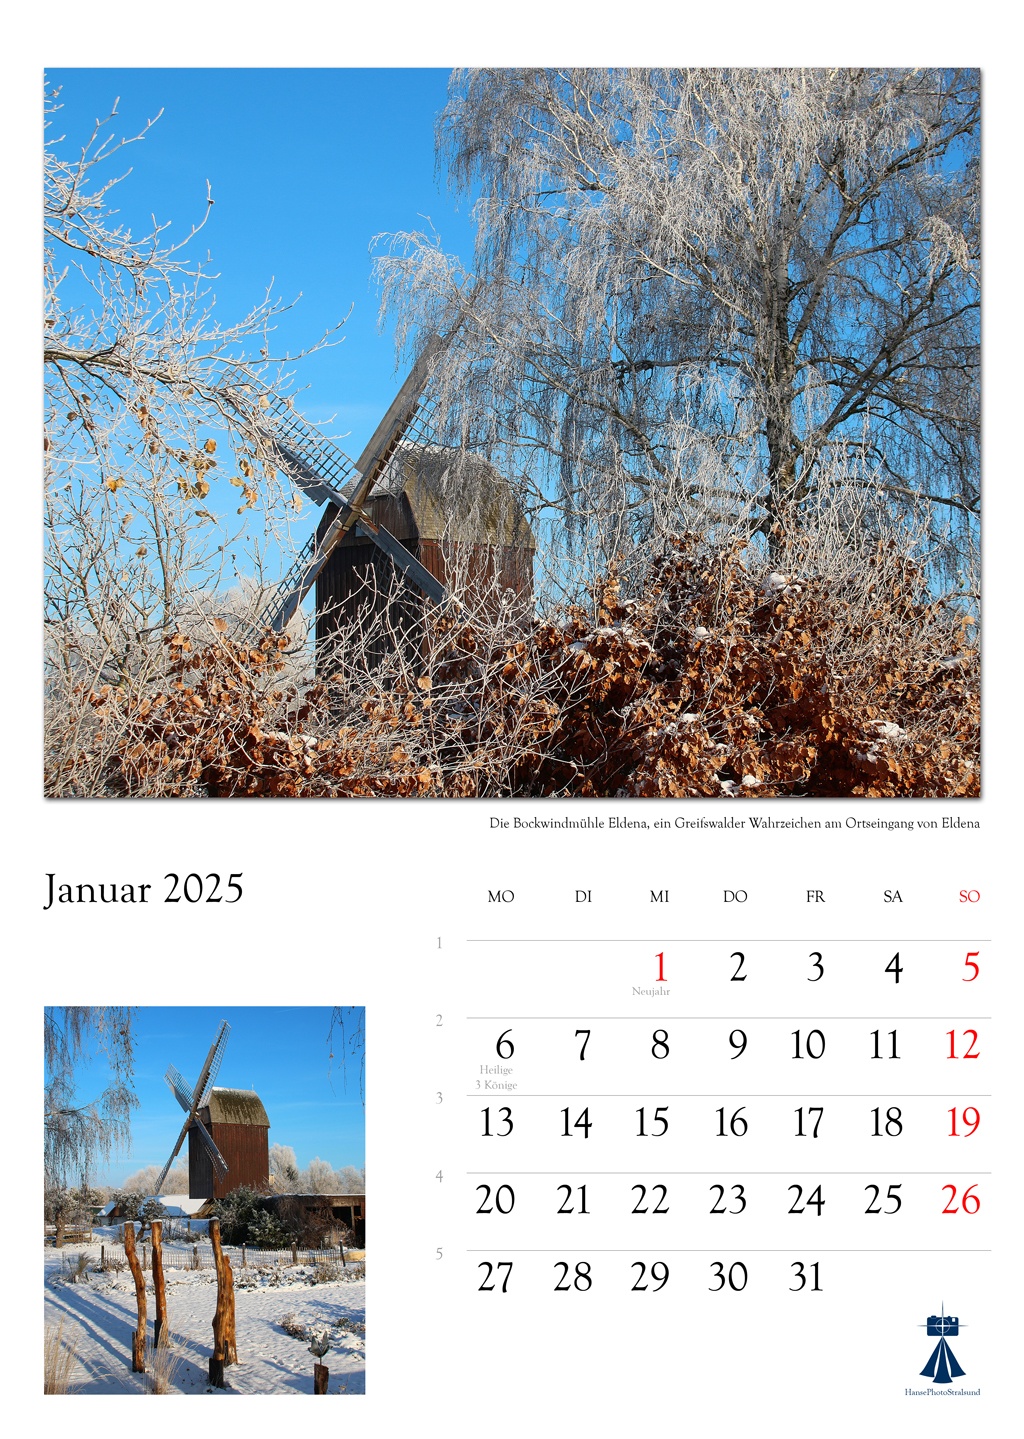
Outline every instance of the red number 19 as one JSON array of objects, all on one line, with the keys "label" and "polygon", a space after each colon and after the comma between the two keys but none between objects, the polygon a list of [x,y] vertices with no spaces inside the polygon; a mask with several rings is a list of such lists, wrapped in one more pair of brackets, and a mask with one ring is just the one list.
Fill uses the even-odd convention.
[{"label": "red number 19", "polygon": [[958,1115],[955,1107],[948,1111],[951,1117],[951,1124],[950,1137],[971,1137],[976,1131],[980,1122],[980,1115],[977,1107],[967,1106],[960,1111],[959,1120],[961,1126],[958,1130]]}]

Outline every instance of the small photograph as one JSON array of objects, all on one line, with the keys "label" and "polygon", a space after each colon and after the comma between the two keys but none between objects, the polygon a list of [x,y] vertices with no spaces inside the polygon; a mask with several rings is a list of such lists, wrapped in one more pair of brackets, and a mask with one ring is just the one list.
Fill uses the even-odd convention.
[{"label": "small photograph", "polygon": [[365,1011],[357,1006],[257,1008],[52,1006],[44,1010],[44,1393],[49,1394],[362,1394],[365,1369]]},{"label": "small photograph", "polygon": [[980,71],[967,67],[562,68],[365,70],[52,69],[45,85],[45,795],[57,798],[377,798],[592,799],[967,798],[980,796]]}]

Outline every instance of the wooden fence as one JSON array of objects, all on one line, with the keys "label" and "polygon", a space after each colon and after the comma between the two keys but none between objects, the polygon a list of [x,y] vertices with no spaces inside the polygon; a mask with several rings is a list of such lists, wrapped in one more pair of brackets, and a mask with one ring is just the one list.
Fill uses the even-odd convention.
[{"label": "wooden fence", "polygon": [[[344,1248],[308,1249],[296,1246],[285,1249],[265,1249],[249,1245],[234,1246],[224,1245],[223,1249],[230,1259],[234,1269],[263,1265],[283,1267],[333,1262],[347,1266],[348,1262]],[[208,1243],[192,1245],[165,1242],[162,1246],[164,1269],[216,1269],[213,1247]],[[99,1267],[109,1264],[127,1265],[127,1257],[122,1244],[104,1241],[100,1246]],[[144,1270],[151,1267],[151,1245],[144,1241],[136,1247]],[[97,1262],[94,1256],[92,1261],[94,1268]]]}]

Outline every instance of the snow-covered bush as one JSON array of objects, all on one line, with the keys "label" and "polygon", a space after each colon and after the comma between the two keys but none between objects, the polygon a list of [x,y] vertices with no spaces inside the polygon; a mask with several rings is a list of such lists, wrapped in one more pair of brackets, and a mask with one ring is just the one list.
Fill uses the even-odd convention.
[{"label": "snow-covered bush", "polygon": [[261,1209],[249,1224],[246,1242],[265,1249],[283,1249],[291,1243],[291,1234],[269,1210]]},{"label": "snow-covered bush", "polygon": [[290,1311],[279,1320],[279,1327],[291,1336],[305,1341],[308,1328],[294,1311]]},{"label": "snow-covered bush", "polygon": [[132,1189],[116,1189],[112,1195],[112,1199],[119,1212],[119,1222],[139,1220],[142,1210],[147,1201],[147,1193]]},{"label": "snow-covered bush", "polygon": [[353,796],[906,797],[974,796],[980,792],[980,677],[971,596],[938,596],[898,539],[831,542],[826,532],[805,529],[780,545],[769,561],[753,544],[714,545],[697,533],[671,537],[627,583],[613,567],[596,586],[592,599],[515,630],[464,611],[442,611],[413,663],[399,652],[371,671],[343,650],[312,685],[274,688],[269,678],[283,663],[270,636],[256,650],[220,643],[197,648],[182,634],[167,639],[167,670],[157,694],[107,688],[94,697],[98,716],[122,735],[109,781],[111,794]]},{"label": "snow-covered bush", "polygon": [[311,1325],[304,1323],[294,1311],[290,1311],[278,1321],[280,1327],[287,1333],[297,1339],[311,1344],[317,1341],[331,1341],[333,1337],[330,1332],[331,1327],[339,1331],[338,1339],[347,1334],[359,1339],[365,1337],[366,1323],[345,1315],[334,1318],[330,1327],[322,1322]]},{"label": "snow-covered bush", "polygon": [[318,1261],[312,1268],[307,1278],[308,1284],[314,1284],[336,1282],[343,1277],[343,1266],[339,1260],[327,1259]]},{"label": "snow-covered bush", "polygon": [[250,1242],[250,1227],[258,1223],[264,1211],[260,1192],[251,1186],[240,1186],[215,1204],[215,1211],[220,1220],[221,1238],[224,1243],[234,1245]]}]

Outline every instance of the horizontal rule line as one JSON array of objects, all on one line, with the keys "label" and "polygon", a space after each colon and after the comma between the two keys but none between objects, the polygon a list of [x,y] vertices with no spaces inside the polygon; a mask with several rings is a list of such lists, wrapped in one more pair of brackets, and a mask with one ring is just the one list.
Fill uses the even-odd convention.
[{"label": "horizontal rule line", "polygon": [[728,940],[719,935],[710,937],[671,938],[657,937],[648,939],[632,937],[625,939],[605,936],[589,938],[576,936],[561,938],[535,937],[519,937],[467,938],[464,943],[577,944],[610,943],[628,945],[655,944],[723,944],[747,943],[787,945],[806,944],[876,944],[882,947],[905,944],[954,945],[961,947],[965,944],[991,944],[992,940],[975,938],[957,939],[944,936],[940,938],[859,938],[839,937],[831,938],[818,936],[774,938],[743,936]]},{"label": "horizontal rule line", "polygon": [[810,1014],[798,1015],[664,1015],[590,1015],[579,1013],[572,1015],[518,1015],[465,1016],[467,1021],[506,1022],[554,1021],[573,1022],[583,1019],[604,1022],[653,1022],[721,1021],[733,1023],[748,1022],[778,1021],[815,1023],[848,1020],[875,1022],[890,1021],[941,1021],[952,1020],[958,1024],[970,1021],[991,1020],[992,1016],[968,1014],[910,1015],[875,1014],[871,1016]]},{"label": "horizontal rule line", "polygon": [[642,1248],[636,1247],[609,1249],[590,1246],[583,1248],[564,1246],[553,1248],[512,1248],[501,1246],[466,1249],[467,1253],[503,1254],[578,1253],[632,1254],[644,1252],[653,1254],[676,1253],[764,1253],[799,1253],[804,1255],[827,1253],[903,1254],[922,1253],[991,1253],[991,1248],[964,1248],[950,1249],[928,1248],[917,1249],[897,1248],[825,1248],[813,1245],[803,1247],[789,1246],[777,1248],[751,1248],[729,1244],[705,1248],[678,1248],[670,1247]]},{"label": "horizontal rule line", "polygon": [[[783,1097],[788,1098],[880,1098],[955,1098],[959,1100],[993,1097],[989,1094],[959,1090],[955,1092],[922,1094],[888,1090],[882,1093],[825,1093],[818,1091],[804,1091],[793,1093],[765,1093],[747,1090],[738,1092],[676,1093],[659,1090],[636,1093],[606,1094],[588,1091],[583,1093],[560,1092],[551,1094],[507,1093],[508,1099],[545,1098],[603,1099],[608,1098],[646,1099],[655,1098],[694,1098],[709,1099],[713,1098],[748,1097],[755,1099]],[[463,1096],[470,1099],[488,1098],[492,1094],[499,1099],[507,1096],[503,1091],[480,1091]]]},{"label": "horizontal rule line", "polygon": [[790,1168],[774,1171],[729,1170],[720,1168],[703,1171],[671,1171],[664,1168],[644,1169],[633,1169],[625,1171],[572,1171],[565,1169],[550,1171],[517,1171],[505,1168],[485,1171],[466,1171],[467,1177],[478,1177],[487,1175],[522,1176],[598,1176],[629,1177],[641,1174],[674,1177],[698,1177],[712,1175],[770,1176],[813,1175],[860,1177],[879,1174],[888,1175],[898,1173],[904,1176],[934,1177],[940,1175],[987,1177],[991,1176],[991,1171],[953,1171],[946,1169],[939,1171],[907,1171],[885,1165],[864,1171],[828,1171],[818,1168],[806,1172]]}]

